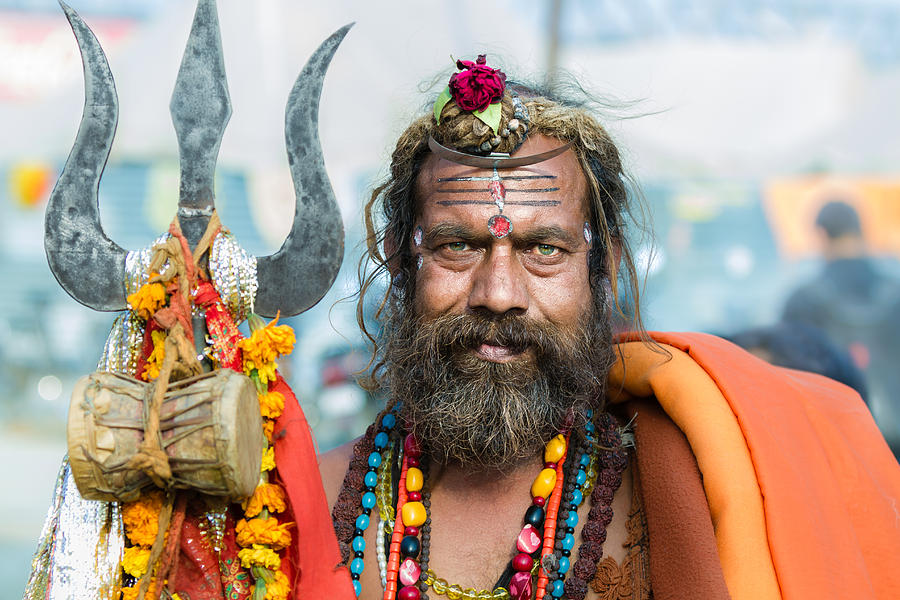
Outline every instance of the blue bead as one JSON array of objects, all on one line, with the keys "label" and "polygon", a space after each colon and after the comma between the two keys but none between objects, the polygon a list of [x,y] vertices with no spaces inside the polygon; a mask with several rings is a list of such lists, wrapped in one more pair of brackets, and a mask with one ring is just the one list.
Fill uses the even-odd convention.
[{"label": "blue bead", "polygon": [[389,430],[389,429],[393,428],[396,423],[396,418],[392,413],[388,413],[382,418],[381,425],[384,428]]},{"label": "blue bead", "polygon": [[361,583],[357,580],[353,580],[354,581],[352,581],[355,592],[355,594],[358,598],[361,594],[362,589],[361,587]]},{"label": "blue bead", "polygon": [[576,476],[576,485],[584,485],[587,479],[587,475],[585,471],[581,470],[579,470],[577,475]]},{"label": "blue bead", "polygon": [[562,541],[561,547],[565,550],[572,550],[575,542],[573,534],[566,534]]},{"label": "blue bead", "polygon": [[365,549],[366,543],[364,538],[360,536],[355,536],[352,541],[352,548],[354,551],[363,552]]},{"label": "blue bead", "polygon": [[588,420],[592,418],[593,414],[593,410],[591,409],[587,409],[585,414]]},{"label": "blue bead", "polygon": [[387,445],[388,441],[388,435],[384,432],[380,432],[375,436],[374,443],[374,447],[379,450],[383,449]]},{"label": "blue bead", "polygon": [[561,575],[567,573],[570,567],[570,559],[564,556],[559,559],[558,571]]},{"label": "blue bead", "polygon": [[580,459],[579,464],[585,466],[589,465],[590,461],[590,455],[586,453],[582,455]]},{"label": "blue bead", "polygon": [[370,519],[368,515],[362,514],[357,517],[355,525],[356,528],[365,531],[368,527],[370,523]]},{"label": "blue bead", "polygon": [[377,479],[378,477],[376,472],[370,470],[366,475],[364,481],[365,485],[369,487],[375,487],[377,484]]},{"label": "blue bead", "polygon": [[592,422],[588,422],[585,427],[586,431],[589,432],[593,432],[595,431],[595,427]]},{"label": "blue bead", "polygon": [[561,598],[564,592],[564,584],[563,580],[558,579],[553,582],[552,586],[552,590],[551,592],[552,596],[557,598]]},{"label": "blue bead", "polygon": [[362,506],[365,508],[374,508],[376,504],[376,495],[372,492],[366,492],[362,498]]},{"label": "blue bead", "polygon": [[363,559],[359,558],[354,558],[350,564],[350,569],[351,573],[355,573],[360,574],[364,571],[364,564]]},{"label": "blue bead", "polygon": [[574,528],[577,524],[579,519],[576,511],[570,511],[565,523],[567,527],[572,527]]},{"label": "blue bead", "polygon": [[373,468],[376,468],[380,466],[382,462],[382,458],[380,453],[376,452],[372,452],[368,459],[368,465]]},{"label": "blue bead", "polygon": [[573,493],[572,503],[578,506],[583,502],[583,492],[579,489],[575,489]]}]

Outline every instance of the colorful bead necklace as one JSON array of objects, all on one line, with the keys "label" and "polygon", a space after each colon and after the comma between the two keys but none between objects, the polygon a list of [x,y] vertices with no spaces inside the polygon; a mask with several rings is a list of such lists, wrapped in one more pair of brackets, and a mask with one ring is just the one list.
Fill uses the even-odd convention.
[{"label": "colorful bead necklace", "polygon": [[[538,572],[535,600],[541,600],[546,596],[583,600],[600,558],[606,530],[612,518],[611,502],[627,461],[615,420],[608,414],[601,415],[599,434],[588,413],[584,436],[571,460],[566,463],[568,440],[563,434],[553,438],[545,448],[545,465],[532,486],[532,504],[526,512],[523,528],[516,540],[516,553],[493,590],[476,590],[447,583],[428,568],[430,532],[430,502],[424,485],[426,473],[420,446],[412,434],[400,439],[393,411],[383,413],[377,435],[372,425],[357,446],[332,516],[346,562],[353,552],[350,568],[357,596],[361,593],[359,577],[362,572],[365,546],[363,535],[369,523],[372,508],[376,508],[378,516],[377,551],[385,600],[427,600],[427,589],[457,600],[523,600],[531,598],[534,572]],[[578,522],[577,510],[589,494],[593,505],[583,529],[579,557],[566,580],[575,543],[574,532]],[[346,506],[354,495],[363,510],[348,529]],[[400,464],[399,478],[392,478],[392,467],[398,459]],[[392,480],[396,482],[396,513],[392,505]],[[385,551],[385,532],[390,532],[390,554]],[[598,484],[591,494],[590,487],[596,477]],[[538,528],[543,525],[543,536],[538,535]]]}]

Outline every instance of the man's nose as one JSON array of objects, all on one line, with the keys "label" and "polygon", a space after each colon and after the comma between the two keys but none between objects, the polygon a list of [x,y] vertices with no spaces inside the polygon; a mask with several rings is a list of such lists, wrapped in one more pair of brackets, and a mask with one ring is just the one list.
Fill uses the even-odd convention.
[{"label": "man's nose", "polygon": [[483,309],[499,315],[512,311],[518,313],[526,312],[529,305],[529,296],[522,267],[516,259],[514,253],[503,250],[499,252],[495,250],[489,253],[477,268],[467,307],[472,310]]}]

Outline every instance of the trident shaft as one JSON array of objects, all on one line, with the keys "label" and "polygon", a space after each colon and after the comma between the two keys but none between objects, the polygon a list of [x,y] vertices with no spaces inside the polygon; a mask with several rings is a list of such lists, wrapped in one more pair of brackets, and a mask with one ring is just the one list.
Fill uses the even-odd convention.
[{"label": "trident shaft", "polygon": [[[62,287],[76,300],[96,310],[111,311],[126,309],[124,281],[126,251],[106,236],[99,219],[98,187],[112,145],[118,117],[118,102],[113,77],[101,45],[79,15],[60,0],[78,43],[84,67],[85,107],[75,143],[49,200],[45,221],[45,247],[51,270]],[[287,101],[285,131],[288,159],[296,198],[292,229],[278,252],[257,259],[258,284],[255,311],[266,316],[299,314],[317,303],[333,284],[343,258],[343,224],[324,164],[318,132],[318,111],[324,76],[336,50],[352,25],[340,29],[320,45],[300,72]],[[231,113],[215,0],[199,0],[170,106],[180,150],[181,177],[178,211],[180,225],[193,249],[202,235],[215,205],[214,174],[221,139]]]}]

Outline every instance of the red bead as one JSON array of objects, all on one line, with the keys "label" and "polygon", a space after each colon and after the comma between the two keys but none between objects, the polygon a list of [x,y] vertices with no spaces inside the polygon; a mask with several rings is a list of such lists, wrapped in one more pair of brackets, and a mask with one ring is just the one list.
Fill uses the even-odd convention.
[{"label": "red bead", "polygon": [[420,600],[420,593],[418,588],[413,586],[404,586],[398,591],[397,596],[397,600]]},{"label": "red bead", "polygon": [[419,534],[419,528],[417,527],[411,526],[407,526],[404,531],[404,535],[407,536],[412,536],[417,537]]},{"label": "red bead", "polygon": [[554,469],[557,467],[557,463],[553,462],[545,462],[544,464],[544,468],[547,468]]},{"label": "red bead", "polygon": [[417,491],[410,491],[407,493],[407,497],[408,501],[421,501],[422,497],[421,492]]},{"label": "red bead", "polygon": [[408,434],[405,439],[404,444],[404,450],[407,456],[411,458],[419,458],[421,455],[421,449],[416,439],[413,434]]},{"label": "red bead", "polygon": [[418,457],[408,456],[407,458],[407,462],[409,467],[417,467],[421,464]]},{"label": "red bead", "polygon": [[537,506],[542,507],[545,505],[546,501],[547,500],[543,497],[539,496],[535,496],[534,498],[533,496],[533,504]]},{"label": "red bead", "polygon": [[522,572],[526,571],[530,571],[533,565],[533,560],[531,556],[525,553],[519,553],[512,559],[512,565],[515,571],[519,571]]}]

